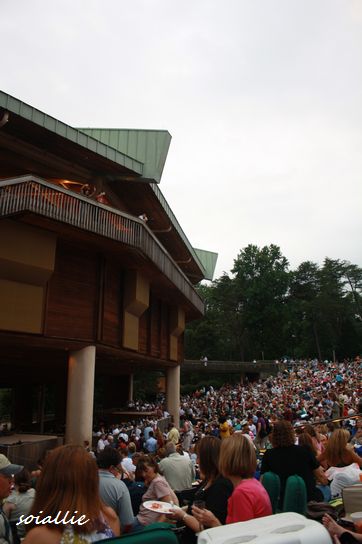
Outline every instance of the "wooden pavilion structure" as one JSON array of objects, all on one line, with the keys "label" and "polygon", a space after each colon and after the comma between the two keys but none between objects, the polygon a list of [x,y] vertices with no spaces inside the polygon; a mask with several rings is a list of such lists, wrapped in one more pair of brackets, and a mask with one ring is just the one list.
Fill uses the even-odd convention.
[{"label": "wooden pavilion structure", "polygon": [[44,428],[45,387],[53,387],[55,417],[59,426],[65,425],[67,442],[83,442],[91,437],[95,373],[102,376],[105,384],[103,406],[110,409],[125,404],[132,396],[132,376],[135,371],[161,370],[166,374],[167,408],[178,422],[180,366],[183,360],[183,332],[187,321],[203,316],[203,303],[193,286],[204,278],[210,278],[210,260],[215,266],[216,254],[193,249],[158,187],[171,138],[167,131],[75,129],[0,91],[0,386],[13,388],[12,426],[24,431],[31,428],[34,412],[38,412],[39,432]]}]

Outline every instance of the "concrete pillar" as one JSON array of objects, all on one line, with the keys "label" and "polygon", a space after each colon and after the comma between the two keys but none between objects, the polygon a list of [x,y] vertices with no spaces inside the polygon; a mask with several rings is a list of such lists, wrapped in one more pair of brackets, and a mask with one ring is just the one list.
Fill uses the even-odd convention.
[{"label": "concrete pillar", "polygon": [[167,409],[169,413],[173,416],[174,422],[176,427],[179,427],[179,419],[180,397],[180,365],[175,366],[167,369],[167,382],[166,387]]},{"label": "concrete pillar", "polygon": [[66,429],[65,442],[75,444],[83,445],[83,441],[88,440],[91,444],[92,438],[93,406],[94,388],[95,361],[96,351],[95,346],[89,346],[78,351],[70,352],[68,362],[68,375]]}]

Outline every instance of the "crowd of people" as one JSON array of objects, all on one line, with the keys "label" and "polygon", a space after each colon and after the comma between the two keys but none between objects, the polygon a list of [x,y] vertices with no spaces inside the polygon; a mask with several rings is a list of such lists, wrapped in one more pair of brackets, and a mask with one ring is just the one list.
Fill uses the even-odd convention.
[{"label": "crowd of people", "polygon": [[[271,515],[274,508],[262,478],[268,473],[276,474],[280,480],[278,507],[282,508],[284,494],[289,476],[297,474],[304,480],[308,501],[326,502],[341,494],[343,487],[359,481],[362,464],[362,412],[362,370],[360,361],[338,363],[311,361],[304,361],[290,366],[276,376],[253,382],[224,386],[216,391],[212,386],[199,388],[191,395],[181,397],[179,429],[171,423],[163,432],[159,429],[158,420],[169,416],[162,402],[142,404],[155,412],[155,417],[121,424],[108,425],[103,421],[94,432],[93,444],[86,443],[82,446],[65,445],[50,451],[33,474],[0,455],[0,498],[4,501],[0,517],[0,542],[6,544],[42,542],[58,544],[96,542],[114,535],[143,531],[146,526],[158,521],[168,521],[182,528],[180,539],[186,544],[196,543],[196,535],[203,529]],[[323,522],[328,531],[342,540],[361,541],[360,536],[345,530],[326,516]],[[169,509],[149,509],[149,501],[153,504],[167,503]]]}]

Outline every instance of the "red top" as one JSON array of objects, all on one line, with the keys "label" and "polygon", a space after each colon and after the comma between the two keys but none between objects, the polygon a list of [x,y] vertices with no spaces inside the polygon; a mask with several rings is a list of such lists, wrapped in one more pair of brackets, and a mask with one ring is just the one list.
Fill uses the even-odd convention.
[{"label": "red top", "polygon": [[228,514],[226,520],[226,524],[250,520],[256,518],[267,516],[272,514],[272,509],[268,493],[259,481],[253,478],[242,481],[234,490],[231,496],[228,500]]}]

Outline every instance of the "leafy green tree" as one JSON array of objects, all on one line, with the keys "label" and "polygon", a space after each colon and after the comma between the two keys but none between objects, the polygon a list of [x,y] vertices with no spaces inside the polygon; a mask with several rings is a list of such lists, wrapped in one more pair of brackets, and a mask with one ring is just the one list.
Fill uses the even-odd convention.
[{"label": "leafy green tree", "polygon": [[288,326],[289,324],[288,337],[294,339],[291,353],[295,356],[305,356],[311,354],[317,353],[319,358],[321,358],[321,354],[318,329],[319,318],[318,309],[316,302],[320,289],[320,277],[318,265],[310,261],[305,261],[299,265],[296,271],[291,272],[288,302],[289,317]]},{"label": "leafy green tree", "polygon": [[185,357],[196,359],[206,355],[210,360],[234,360],[273,359],[284,355],[325,358],[342,357],[359,353],[362,347],[362,268],[345,261],[326,258],[321,267],[310,261],[305,261],[294,271],[289,271],[287,259],[283,256],[279,247],[274,244],[260,248],[250,244],[239,252],[230,276],[225,273],[211,284],[198,286],[198,290],[205,302],[205,318],[187,326],[185,337]]},{"label": "leafy green tree", "polygon": [[244,337],[249,342],[244,347],[248,358],[263,358],[270,359],[278,357],[284,350],[285,340],[283,333],[289,280],[288,261],[282,254],[280,248],[274,244],[261,248],[250,244],[240,252],[234,263],[232,271],[235,275],[236,293],[242,318]]}]

